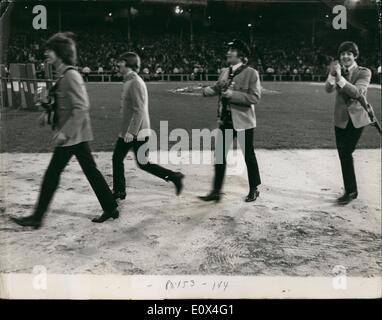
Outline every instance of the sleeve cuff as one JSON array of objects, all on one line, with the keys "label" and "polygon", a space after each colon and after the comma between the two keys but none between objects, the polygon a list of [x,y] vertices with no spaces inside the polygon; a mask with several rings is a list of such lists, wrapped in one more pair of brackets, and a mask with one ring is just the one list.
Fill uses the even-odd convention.
[{"label": "sleeve cuff", "polygon": [[344,77],[340,77],[342,78],[337,82],[337,85],[341,88],[343,88],[346,84],[347,81],[346,80]]}]

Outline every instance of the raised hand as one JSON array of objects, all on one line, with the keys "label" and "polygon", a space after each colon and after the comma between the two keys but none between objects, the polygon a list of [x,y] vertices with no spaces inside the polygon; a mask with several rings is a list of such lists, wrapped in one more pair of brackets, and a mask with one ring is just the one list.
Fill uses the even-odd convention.
[{"label": "raised hand", "polygon": [[333,60],[335,61],[332,61],[329,67],[329,72],[332,76],[336,76],[337,75],[337,71],[341,72],[341,68],[339,63],[338,60]]}]

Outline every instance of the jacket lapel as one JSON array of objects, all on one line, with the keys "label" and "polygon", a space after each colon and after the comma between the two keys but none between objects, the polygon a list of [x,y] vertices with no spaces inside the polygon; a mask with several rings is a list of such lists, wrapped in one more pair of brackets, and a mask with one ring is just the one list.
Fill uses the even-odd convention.
[{"label": "jacket lapel", "polygon": [[356,69],[355,67],[353,71],[352,69],[351,75],[349,80],[353,85],[355,82],[355,80],[358,75],[359,71],[359,67],[357,65]]}]

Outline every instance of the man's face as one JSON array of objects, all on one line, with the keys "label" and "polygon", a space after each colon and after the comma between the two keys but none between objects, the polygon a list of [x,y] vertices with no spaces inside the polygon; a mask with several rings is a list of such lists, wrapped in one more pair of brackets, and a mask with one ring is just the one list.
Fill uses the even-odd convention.
[{"label": "man's face", "polygon": [[238,53],[236,49],[234,49],[230,48],[226,54],[227,62],[230,65],[234,65],[240,62],[241,62],[241,60],[238,56]]},{"label": "man's face", "polygon": [[357,57],[351,52],[349,51],[345,51],[340,53],[340,62],[342,66],[346,67],[350,67],[355,61]]},{"label": "man's face", "polygon": [[119,72],[123,75],[127,74],[128,70],[126,66],[126,62],[124,61],[119,61],[118,64]]},{"label": "man's face", "polygon": [[47,49],[44,54],[46,58],[46,62],[50,64],[53,64],[57,62],[58,60],[58,58],[56,54],[53,50]]}]

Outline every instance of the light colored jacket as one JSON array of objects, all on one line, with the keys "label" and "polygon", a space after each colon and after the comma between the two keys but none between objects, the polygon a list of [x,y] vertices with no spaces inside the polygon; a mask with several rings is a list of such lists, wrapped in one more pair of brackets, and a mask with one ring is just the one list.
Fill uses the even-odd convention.
[{"label": "light colored jacket", "polygon": [[57,130],[61,131],[68,139],[63,143],[58,146],[71,146],[79,143],[93,140],[93,136],[89,112],[90,106],[87,91],[82,77],[78,71],[74,69],[64,71],[71,66],[62,65],[57,71],[59,77],[64,74],[63,78],[59,81],[56,93],[57,103],[57,113],[58,119]]},{"label": "light colored jacket", "polygon": [[[234,130],[240,130],[248,129],[256,127],[255,105],[258,104],[261,98],[261,88],[259,75],[255,68],[247,67],[232,79],[233,84],[233,94],[230,100],[230,105]],[[204,91],[204,95],[207,96],[219,95],[226,89],[229,75],[229,68],[224,68],[221,73],[216,83],[212,87],[207,87]]]},{"label": "light colored jacket", "polygon": [[136,72],[132,71],[125,77],[122,89],[121,100],[121,116],[120,137],[124,138],[127,132],[137,137],[141,130],[145,136],[149,135],[150,124],[148,104],[148,94],[146,85],[143,80]]},{"label": "light colored jacket", "polygon": [[371,71],[367,68],[356,66],[352,71],[351,69],[349,80],[342,79],[341,86],[329,77],[325,84],[325,88],[326,92],[330,93],[335,91],[336,93],[334,113],[334,123],[336,127],[344,129],[346,128],[350,117],[355,128],[358,128],[366,126],[370,124],[370,119],[367,113],[357,99],[363,94],[366,95],[368,87],[370,83],[371,75]]}]

